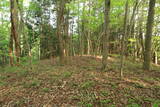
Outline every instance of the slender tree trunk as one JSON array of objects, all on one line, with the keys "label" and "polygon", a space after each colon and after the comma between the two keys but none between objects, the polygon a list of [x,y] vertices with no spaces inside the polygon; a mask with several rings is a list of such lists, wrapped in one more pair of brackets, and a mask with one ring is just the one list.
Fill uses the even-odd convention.
[{"label": "slender tree trunk", "polygon": [[71,48],[72,56],[75,56],[75,51],[74,47],[75,49],[74,44],[74,19],[71,20],[73,20],[72,23],[72,28],[71,33],[72,31],[71,35],[72,33],[71,40]]},{"label": "slender tree trunk", "polygon": [[121,56],[120,69],[120,77],[123,77],[123,71],[124,61],[125,47],[125,40],[127,33],[127,27],[128,13],[128,0],[126,1],[125,12],[124,25],[124,33],[122,37],[121,50]]},{"label": "slender tree trunk", "polygon": [[90,49],[91,51],[90,47],[91,49],[90,42],[90,38],[91,34],[90,36],[90,30],[88,31],[87,44],[87,54],[90,55]]},{"label": "slender tree trunk", "polygon": [[[13,27],[11,25],[11,32],[9,42],[9,60],[10,66],[13,66],[14,62],[13,53],[13,40],[14,42],[13,38],[13,34],[12,30],[13,32]],[[13,14],[12,11],[13,11],[13,7],[10,3],[10,9],[11,15]],[[10,1],[11,4],[12,1]],[[12,17],[14,16],[10,16]],[[12,22],[12,19],[11,20]],[[3,22],[3,21],[2,20],[2,22]]]},{"label": "slender tree trunk", "polygon": [[57,34],[59,42],[59,52],[60,64],[62,64],[62,66],[65,62],[65,57],[63,39],[63,31],[64,17],[65,2],[66,1],[60,0],[58,3],[57,18]]},{"label": "slender tree trunk", "polygon": [[[17,1],[15,0],[10,0],[10,4],[11,18],[11,38],[9,39],[13,38],[13,39],[15,43],[15,53],[17,61],[18,64],[20,61],[20,51],[21,53],[20,48],[19,38],[18,31],[18,14]],[[10,54],[11,56],[11,51],[13,51],[10,47]],[[13,43],[11,41],[13,40],[10,40],[10,44],[11,43]]]},{"label": "slender tree trunk", "polygon": [[[4,54],[2,54],[1,58],[2,56],[2,65],[6,64],[6,55]],[[3,23],[4,25],[3,20],[4,22],[3,17],[3,13],[1,13],[1,25],[4,26]],[[2,53],[4,51],[6,51],[2,49]]]},{"label": "slender tree trunk", "polygon": [[142,50],[141,58],[144,59],[144,41],[142,28],[142,23],[140,21],[140,25],[138,26],[140,26],[139,30],[139,34],[140,42]]},{"label": "slender tree trunk", "polygon": [[153,54],[155,54],[153,56],[153,60],[154,64],[158,64],[158,59],[157,52],[155,50]]},{"label": "slender tree trunk", "polygon": [[12,67],[14,63],[13,52],[13,35],[11,31],[10,37],[9,48],[9,56],[10,60],[10,64]]},{"label": "slender tree trunk", "polygon": [[85,39],[84,41],[85,34],[85,30],[84,26],[85,28],[84,15],[85,7],[85,3],[83,3],[82,15],[83,17],[81,23],[82,23],[81,28],[82,32],[81,30],[81,54],[82,56],[85,52],[85,46],[84,48],[85,44]]},{"label": "slender tree trunk", "polygon": [[105,22],[104,27],[104,31],[105,33],[102,38],[103,40],[102,41],[103,45],[102,60],[102,71],[107,71],[107,65],[108,61],[107,63],[108,55],[108,51],[109,45],[108,47],[109,43],[108,44],[109,40],[109,34],[110,36],[109,31],[110,16],[110,11],[111,1],[109,0],[105,0],[105,16],[104,14],[105,17],[104,18]]},{"label": "slender tree trunk", "polygon": [[133,12],[130,20],[129,31],[129,36],[127,37],[132,38],[133,35],[132,34],[133,27],[135,23],[133,22],[135,22],[135,18],[136,12],[138,5],[138,0],[136,0],[133,10]]},{"label": "slender tree trunk", "polygon": [[[91,53],[91,45],[90,41],[91,37],[91,32],[90,28],[88,28],[87,35],[87,54],[90,55]],[[88,12],[89,18],[91,16],[91,0],[88,0],[89,4],[89,8]],[[91,22],[90,19],[88,19],[88,24],[92,23]]]},{"label": "slender tree trunk", "polygon": [[66,63],[70,62],[69,59],[70,59],[69,56],[69,10],[66,6],[65,9],[66,13],[65,22],[65,29],[64,27],[65,31],[64,33],[66,34],[64,34],[65,38],[65,53],[66,59],[65,57],[66,61],[65,60]]},{"label": "slender tree trunk", "polygon": [[155,11],[154,13],[155,4],[156,0],[150,0],[149,5],[148,17],[147,22],[146,35],[145,40],[145,44],[144,59],[144,63],[143,64],[144,70],[148,70],[148,72],[151,68],[151,47],[152,43],[151,45],[152,37],[152,32],[154,20],[154,15]]}]

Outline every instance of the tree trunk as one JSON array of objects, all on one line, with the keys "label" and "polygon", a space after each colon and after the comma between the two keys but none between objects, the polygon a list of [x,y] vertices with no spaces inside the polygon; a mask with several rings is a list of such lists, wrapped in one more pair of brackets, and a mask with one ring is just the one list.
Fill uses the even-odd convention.
[{"label": "tree trunk", "polygon": [[59,52],[60,64],[62,64],[62,66],[65,62],[64,44],[62,43],[64,43],[63,40],[63,31],[64,17],[65,2],[66,1],[60,0],[58,3],[57,18],[57,34],[59,42]]},{"label": "tree trunk", "polygon": [[[81,21],[82,25],[81,23],[81,57],[85,52],[85,39],[84,41],[85,33],[85,28],[84,15],[83,17]],[[83,3],[82,15],[83,14],[84,14],[85,8],[85,3]]]},{"label": "tree trunk", "polygon": [[148,17],[147,22],[146,35],[145,40],[145,44],[144,59],[144,63],[143,64],[144,70],[148,70],[148,72],[151,68],[151,46],[152,36],[152,32],[154,20],[154,12],[155,14],[154,10],[155,6],[155,1],[157,0],[150,0],[149,5]]},{"label": "tree trunk", "polygon": [[[10,0],[10,5],[11,17],[11,40],[13,38],[13,39],[15,43],[15,53],[17,61],[18,64],[20,61],[20,51],[21,53],[20,48],[19,38],[18,31],[18,14],[17,1],[15,0]],[[11,50],[13,49],[10,49],[10,56],[11,54]],[[10,43],[13,43],[11,42],[12,40],[11,41],[10,39]]]},{"label": "tree trunk", "polygon": [[[13,52],[13,35],[11,31],[10,37],[9,48],[9,56],[10,60],[10,64],[12,67],[14,63]],[[11,27],[11,29],[12,29],[12,28]]]},{"label": "tree trunk", "polygon": [[158,62],[158,58],[156,50],[153,54],[154,54],[153,57],[153,61],[157,66]]},{"label": "tree trunk", "polygon": [[104,18],[105,22],[104,27],[104,31],[105,33],[102,38],[103,40],[102,41],[103,45],[102,60],[102,71],[107,71],[107,65],[108,51],[109,45],[108,47],[109,42],[108,44],[109,40],[109,30],[110,16],[110,11],[111,1],[109,0],[105,0],[105,16],[104,14],[105,17]]},{"label": "tree trunk", "polygon": [[90,36],[90,30],[88,31],[87,44],[87,54],[90,55],[91,46],[90,45],[90,38],[91,34]]},{"label": "tree trunk", "polygon": [[134,28],[133,27],[135,23],[134,24],[135,20],[136,10],[138,6],[138,0],[136,0],[135,5],[133,9],[133,12],[130,20],[129,31],[128,30],[129,33],[128,38],[132,38],[133,34],[132,36],[132,31]]},{"label": "tree trunk", "polygon": [[71,62],[69,60],[69,10],[66,6],[65,9],[66,13],[65,22],[65,28],[63,29],[65,29],[64,33],[65,39],[65,54],[66,58],[65,59],[66,64],[67,63]]},{"label": "tree trunk", "polygon": [[127,33],[127,27],[128,13],[128,0],[127,0],[125,8],[125,12],[124,25],[124,33],[122,37],[121,50],[121,56],[120,69],[120,77],[123,77],[123,71],[124,61],[125,47],[125,40]]}]

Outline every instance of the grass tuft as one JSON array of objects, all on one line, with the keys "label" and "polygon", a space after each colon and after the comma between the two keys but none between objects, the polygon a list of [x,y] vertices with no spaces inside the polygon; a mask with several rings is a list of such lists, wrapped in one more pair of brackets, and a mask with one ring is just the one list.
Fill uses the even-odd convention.
[{"label": "grass tuft", "polygon": [[51,90],[49,88],[43,88],[42,91],[47,93]]},{"label": "grass tuft", "polygon": [[81,84],[81,88],[86,89],[93,87],[95,84],[93,81],[89,81],[85,82]]}]

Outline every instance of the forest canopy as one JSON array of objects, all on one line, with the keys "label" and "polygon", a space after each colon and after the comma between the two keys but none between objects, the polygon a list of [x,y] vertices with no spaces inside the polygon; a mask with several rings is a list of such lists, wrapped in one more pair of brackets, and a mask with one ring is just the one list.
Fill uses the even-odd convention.
[{"label": "forest canopy", "polygon": [[[60,57],[79,55],[102,55],[103,45],[104,45],[103,41],[105,37],[105,27],[106,25],[104,16],[106,18],[105,11],[105,0],[64,0],[66,1],[60,0],[51,1],[49,0],[9,0],[1,0],[0,5],[0,47],[0,51],[1,63],[6,64],[15,62],[14,58],[25,59],[25,57],[29,56],[29,53],[32,53],[32,59],[40,59],[49,58],[52,56],[62,56]],[[131,56],[134,60],[137,58],[143,59],[143,57],[145,50],[145,45],[147,23],[147,18],[149,7],[149,0],[122,0],[117,2],[116,0],[112,0],[110,4],[109,17],[109,25],[108,32],[109,36],[106,35],[107,55],[118,55],[125,54],[125,56]],[[153,29],[152,36],[152,46],[150,50],[151,56],[151,61],[157,64],[160,56],[159,39],[160,41],[160,21],[159,23],[160,15],[160,4],[158,0],[155,2],[154,15]],[[126,35],[124,35],[124,24],[125,14],[126,2],[128,2],[127,7],[126,30]],[[12,38],[12,27],[15,23],[15,39],[11,40]],[[122,47],[125,48],[121,54]],[[123,46],[121,41],[124,41],[124,47]],[[10,16],[13,16],[13,20],[11,20]],[[15,11],[12,14],[12,9]],[[15,47],[13,46],[15,41]]]}]

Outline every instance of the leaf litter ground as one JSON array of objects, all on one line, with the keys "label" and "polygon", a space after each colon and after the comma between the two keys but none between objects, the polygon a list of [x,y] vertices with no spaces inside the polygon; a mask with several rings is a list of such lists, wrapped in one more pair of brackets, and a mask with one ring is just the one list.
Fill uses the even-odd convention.
[{"label": "leaf litter ground", "polygon": [[154,70],[150,71],[151,72],[141,70],[141,66],[142,66],[140,61],[134,62],[128,59],[125,63],[124,74],[124,78],[122,79],[119,78],[119,60],[116,58],[109,58],[108,72],[100,72],[101,63],[101,59],[97,57],[89,56],[78,56],[71,58],[71,60],[67,65],[62,66],[55,64],[54,65],[50,63],[50,60],[43,60],[34,65],[31,72],[27,67],[9,68],[1,68],[0,77],[0,107],[6,106],[9,107],[63,107],[142,107],[152,107],[150,106],[159,107],[160,105],[160,67],[154,65]]}]

